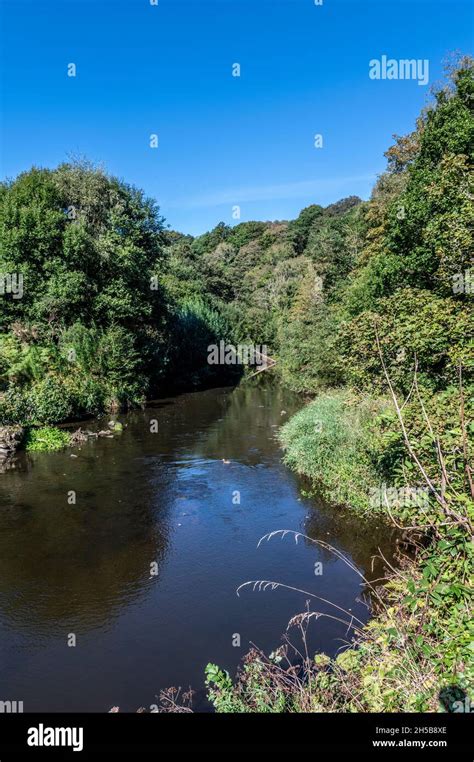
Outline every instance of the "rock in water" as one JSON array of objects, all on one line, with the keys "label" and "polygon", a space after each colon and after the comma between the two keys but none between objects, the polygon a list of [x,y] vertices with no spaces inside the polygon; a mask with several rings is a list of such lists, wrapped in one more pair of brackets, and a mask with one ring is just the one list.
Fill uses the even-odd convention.
[{"label": "rock in water", "polygon": [[10,465],[14,455],[21,443],[24,435],[24,429],[19,426],[7,426],[3,427],[0,427],[0,472],[6,470]]}]

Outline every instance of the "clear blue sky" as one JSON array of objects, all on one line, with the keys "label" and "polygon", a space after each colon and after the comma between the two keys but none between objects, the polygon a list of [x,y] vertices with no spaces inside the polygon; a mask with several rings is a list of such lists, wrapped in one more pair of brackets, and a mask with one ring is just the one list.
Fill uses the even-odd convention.
[{"label": "clear blue sky", "polygon": [[[472,40],[472,2],[462,0],[325,0],[320,8],[311,0],[160,0],[156,8],[147,0],[3,0],[1,66],[4,118],[2,128],[2,177],[12,177],[34,164],[53,168],[70,154],[83,154],[157,199],[170,227],[195,234],[208,230],[221,220],[232,224],[232,205],[241,205],[241,220],[292,218],[308,203],[326,204],[353,193],[368,198],[375,175],[385,167],[384,152],[390,144],[392,134],[409,132],[430,91],[415,81],[372,81],[368,75],[370,60],[378,57],[430,59],[430,85],[442,78],[442,61],[450,50],[470,52]],[[159,133],[159,148],[149,148],[150,133]],[[77,78],[66,76],[69,62],[77,64]],[[323,149],[314,148],[314,133],[323,134]],[[241,63],[241,78],[232,77],[232,63]]]}]

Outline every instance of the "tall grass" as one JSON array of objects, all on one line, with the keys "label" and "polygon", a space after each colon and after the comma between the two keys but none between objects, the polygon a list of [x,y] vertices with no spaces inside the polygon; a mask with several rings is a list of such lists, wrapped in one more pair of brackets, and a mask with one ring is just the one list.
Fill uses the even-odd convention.
[{"label": "tall grass", "polygon": [[355,398],[348,390],[336,390],[321,394],[292,418],[280,431],[280,441],[285,451],[284,462],[297,473],[307,475],[325,498],[336,504],[349,504],[356,510],[368,512],[370,488],[378,486],[380,479],[377,470],[377,456],[376,435],[373,425],[374,417],[386,408],[385,401]]}]

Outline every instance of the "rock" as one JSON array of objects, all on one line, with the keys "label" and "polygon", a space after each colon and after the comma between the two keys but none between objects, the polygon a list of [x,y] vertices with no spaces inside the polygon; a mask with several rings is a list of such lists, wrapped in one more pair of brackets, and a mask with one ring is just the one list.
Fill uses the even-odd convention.
[{"label": "rock", "polygon": [[80,428],[71,434],[71,445],[76,445],[84,442],[87,441],[88,437],[87,433]]},{"label": "rock", "polygon": [[21,443],[24,435],[24,431],[23,427],[17,426],[5,426],[0,428],[0,469],[5,470]]}]

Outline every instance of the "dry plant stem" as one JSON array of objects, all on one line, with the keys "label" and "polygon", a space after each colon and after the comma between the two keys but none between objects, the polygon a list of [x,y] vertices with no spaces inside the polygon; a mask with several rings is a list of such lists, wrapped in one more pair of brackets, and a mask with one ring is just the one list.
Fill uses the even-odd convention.
[{"label": "dry plant stem", "polygon": [[[291,619],[287,626],[287,628],[299,623],[300,617],[308,621],[312,618],[317,619],[321,617],[332,619],[341,623],[347,626],[346,636],[349,630],[353,629],[357,634],[361,635],[362,631],[350,622],[348,622],[340,618],[323,612],[316,611],[314,612],[308,612],[297,615]],[[360,622],[357,618],[347,612],[346,613],[350,616],[352,620],[356,620]],[[364,626],[363,622],[361,626]]]},{"label": "dry plant stem", "polygon": [[431,422],[425,408],[421,394],[419,389],[417,372],[418,368],[417,358],[415,358],[414,383],[418,400],[422,411],[422,413],[436,448],[438,461],[442,472],[442,479],[443,483],[442,492],[443,499],[445,499],[445,487],[451,483],[446,469],[445,462],[441,448],[439,437],[435,435]]},{"label": "dry plant stem", "polygon": [[[419,525],[405,526],[397,522],[391,511],[386,494],[385,493],[384,499],[388,514],[391,520],[396,527],[402,530],[421,530],[426,531],[426,525]],[[427,516],[428,523],[434,530],[437,535],[440,536],[437,530],[436,526],[432,520]],[[456,522],[450,522],[453,523],[458,523]]]},{"label": "dry plant stem", "polygon": [[430,488],[440,505],[444,508],[446,507],[446,502],[436,489],[414,451],[408,436],[398,401],[394,391],[392,383],[388,373],[382,353],[377,327],[375,327],[376,340],[379,354],[383,370],[390,392],[401,428],[406,446],[410,455],[422,474],[425,481]]},{"label": "dry plant stem", "polygon": [[420,471],[424,479],[446,516],[453,518],[456,523],[463,525],[473,534],[473,528],[468,518],[462,516],[448,506],[447,502],[443,495],[438,492],[427,473],[412,446],[408,436],[400,407],[389,375],[383,357],[377,327],[375,324],[375,333],[378,351],[384,373],[390,392],[395,408],[407,449],[412,459]]},{"label": "dry plant stem", "polygon": [[258,353],[260,357],[263,357],[266,361],[270,360],[271,364],[259,369],[251,374],[247,377],[249,379],[268,369],[270,369],[274,367],[277,363],[277,361],[273,358],[262,353]]},{"label": "dry plant stem", "polygon": [[459,374],[460,404],[460,418],[462,434],[463,448],[464,465],[470,488],[471,496],[474,500],[474,486],[471,472],[471,468],[469,464],[467,444],[467,436],[465,420],[464,399],[464,394],[462,376],[462,367],[460,363],[458,370]]},{"label": "dry plant stem", "polygon": [[[389,567],[393,574],[401,578],[401,579],[405,579],[403,573],[396,569],[395,568],[385,557],[380,548],[378,548],[378,551],[382,559],[387,565]],[[386,578],[381,578],[380,582],[386,580]]]},{"label": "dry plant stem", "polygon": [[296,545],[300,537],[313,544],[318,545],[324,549],[332,553],[341,560],[356,574],[361,578],[363,582],[370,590],[384,608],[386,608],[385,603],[376,589],[350,560],[340,551],[324,541],[315,539],[295,530],[284,529],[286,530],[276,530],[265,535],[258,541],[257,548],[265,539],[268,543],[275,536],[280,535],[282,539],[288,534],[294,535]]},{"label": "dry plant stem", "polygon": [[[237,589],[237,595],[239,595],[239,591],[245,587],[252,585],[254,590],[263,591],[270,587],[273,590],[280,588],[282,588],[307,595],[330,605],[347,615],[351,620],[355,620],[363,627],[364,623],[345,609],[330,601],[317,595],[304,590],[274,581],[266,580],[251,580],[240,585]],[[345,624],[348,622],[328,614],[323,614],[319,612],[315,612],[320,616],[324,616],[337,619]]]}]

